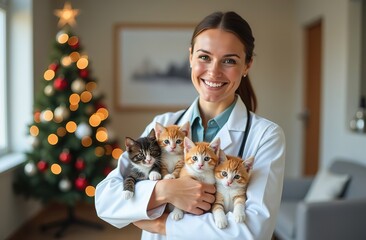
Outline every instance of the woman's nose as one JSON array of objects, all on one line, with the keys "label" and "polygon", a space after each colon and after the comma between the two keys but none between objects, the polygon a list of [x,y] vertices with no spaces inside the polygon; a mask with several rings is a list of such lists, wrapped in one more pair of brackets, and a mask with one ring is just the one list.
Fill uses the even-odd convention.
[{"label": "woman's nose", "polygon": [[208,72],[211,77],[221,77],[222,75],[221,67],[220,63],[216,61],[212,61],[210,65],[208,67]]}]

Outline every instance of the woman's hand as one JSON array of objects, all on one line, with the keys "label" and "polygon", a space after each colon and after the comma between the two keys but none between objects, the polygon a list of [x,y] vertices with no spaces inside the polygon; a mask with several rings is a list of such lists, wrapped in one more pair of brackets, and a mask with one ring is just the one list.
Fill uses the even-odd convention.
[{"label": "woman's hand", "polygon": [[164,213],[163,215],[156,219],[152,220],[142,220],[132,223],[136,226],[141,229],[152,233],[156,233],[162,235],[166,235],[166,221],[168,214],[169,213]]},{"label": "woman's hand", "polygon": [[206,211],[211,210],[211,205],[215,200],[215,194],[216,190],[214,185],[206,184],[199,181],[195,180],[188,176],[186,176],[176,179],[171,179],[161,180],[156,184],[152,198],[155,201],[150,201],[149,204],[148,209],[151,209],[160,205],[163,203],[170,203],[179,208],[187,212],[198,215],[202,214]]}]

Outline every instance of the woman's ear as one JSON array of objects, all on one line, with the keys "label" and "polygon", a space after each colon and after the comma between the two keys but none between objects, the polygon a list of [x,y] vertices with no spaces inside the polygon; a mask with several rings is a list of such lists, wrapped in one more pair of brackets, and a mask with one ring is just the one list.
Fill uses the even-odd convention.
[{"label": "woman's ear", "polygon": [[249,70],[251,67],[253,62],[253,58],[251,58],[250,62],[247,64],[245,64],[244,69],[243,75],[244,77],[248,75]]}]

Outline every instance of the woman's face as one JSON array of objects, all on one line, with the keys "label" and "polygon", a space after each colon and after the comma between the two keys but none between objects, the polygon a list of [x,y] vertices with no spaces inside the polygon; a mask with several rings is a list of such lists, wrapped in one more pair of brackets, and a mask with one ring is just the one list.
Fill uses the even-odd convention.
[{"label": "woman's face", "polygon": [[191,77],[193,84],[198,92],[201,100],[213,103],[220,103],[228,105],[232,103],[235,97],[235,92],[239,85],[242,76],[247,74],[251,64],[245,64],[245,47],[236,35],[219,29],[208,29],[196,36],[192,52],[190,48]]}]

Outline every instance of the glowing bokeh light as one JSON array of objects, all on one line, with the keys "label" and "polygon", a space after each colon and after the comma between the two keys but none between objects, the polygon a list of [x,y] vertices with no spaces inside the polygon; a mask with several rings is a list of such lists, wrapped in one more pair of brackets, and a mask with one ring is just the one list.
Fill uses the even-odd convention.
[{"label": "glowing bokeh light", "polygon": [[51,169],[50,167],[52,173],[56,175],[60,174],[62,171],[62,169],[60,165],[55,163],[51,165]]},{"label": "glowing bokeh light", "polygon": [[77,44],[79,40],[78,37],[74,36],[73,36],[69,38],[68,43],[70,46],[73,46]]},{"label": "glowing bokeh light", "polygon": [[72,62],[77,62],[80,58],[80,54],[79,53],[75,51],[75,52],[70,53],[70,55],[69,56]]},{"label": "glowing bokeh light", "polygon": [[117,158],[118,160],[120,156],[123,152],[124,151],[120,148],[116,148],[114,149],[113,149],[112,153],[112,157],[117,160]]},{"label": "glowing bokeh light", "polygon": [[68,34],[64,33],[60,33],[62,34],[58,34],[57,37],[57,41],[61,44],[63,44],[67,42],[69,38]]},{"label": "glowing bokeh light", "polygon": [[76,131],[77,127],[76,123],[73,121],[69,121],[66,125],[66,130],[70,133],[72,133]]},{"label": "glowing bokeh light", "polygon": [[60,138],[61,137],[65,136],[67,132],[65,128],[63,127],[59,127],[57,130],[57,134]]},{"label": "glowing bokeh light", "polygon": [[102,157],[104,155],[104,151],[105,152],[103,147],[99,146],[95,148],[95,155],[98,157]]},{"label": "glowing bokeh light", "polygon": [[58,136],[55,134],[50,134],[48,137],[48,143],[52,145],[56,145],[58,142]]},{"label": "glowing bokeh light", "polygon": [[84,56],[82,56],[77,62],[76,64],[79,69],[85,69],[88,65],[88,59]]},{"label": "glowing bokeh light", "polygon": [[95,82],[88,82],[86,85],[86,90],[90,92],[92,92],[95,88],[96,90],[97,84]]},{"label": "glowing bokeh light", "polygon": [[33,125],[33,126],[30,127],[30,134],[35,137],[38,136],[39,132],[39,131],[38,127]]},{"label": "glowing bokeh light", "polygon": [[44,79],[48,81],[52,80],[55,76],[55,72],[53,70],[49,69],[45,71],[44,74]]},{"label": "glowing bokeh light", "polygon": [[105,108],[99,108],[97,111],[97,113],[100,117],[102,121],[108,118],[109,114],[108,110]]},{"label": "glowing bokeh light", "polygon": [[50,110],[46,110],[42,112],[42,116],[43,120],[47,121],[51,121],[53,118],[53,112]]},{"label": "glowing bokeh light", "polygon": [[82,92],[81,96],[79,97],[81,97],[81,101],[85,103],[89,102],[92,98],[92,96],[91,92],[87,91],[83,91],[85,92]]},{"label": "glowing bokeh light", "polygon": [[89,123],[92,127],[96,127],[100,125],[101,121],[101,118],[98,116],[100,115],[94,114],[92,115],[91,115],[89,119]]},{"label": "glowing bokeh light", "polygon": [[61,64],[66,67],[69,66],[72,62],[71,58],[69,57],[71,56],[64,56],[61,60]]},{"label": "glowing bokeh light", "polygon": [[97,129],[96,138],[99,142],[104,142],[108,140],[108,133],[106,128],[102,127],[101,127]]},{"label": "glowing bokeh light", "polygon": [[73,105],[77,105],[80,101],[80,96],[78,94],[74,93],[70,95],[69,100],[70,104]]},{"label": "glowing bokeh light", "polygon": [[41,112],[38,111],[34,113],[34,120],[36,123],[40,123],[41,121],[40,117],[41,113]]},{"label": "glowing bokeh light", "polygon": [[91,186],[87,186],[85,190],[86,195],[90,197],[94,197],[95,193],[95,187]]},{"label": "glowing bokeh light", "polygon": [[79,105],[77,104],[75,105],[70,105],[69,109],[70,107],[70,111],[76,111],[78,109]]},{"label": "glowing bokeh light", "polygon": [[81,143],[84,147],[88,147],[92,145],[92,138],[90,136],[86,136],[82,138]]}]

